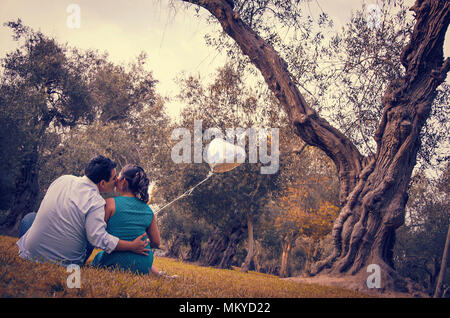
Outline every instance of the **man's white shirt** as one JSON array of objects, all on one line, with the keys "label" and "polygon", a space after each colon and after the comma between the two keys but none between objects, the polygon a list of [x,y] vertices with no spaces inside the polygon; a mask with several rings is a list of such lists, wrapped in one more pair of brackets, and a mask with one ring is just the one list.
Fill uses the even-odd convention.
[{"label": "man's white shirt", "polygon": [[97,186],[87,177],[79,177],[68,175],[64,175],[55,180],[50,186],[42,201],[32,226],[17,242],[20,257],[40,261],[60,262],[64,264],[83,264],[86,254],[87,239],[94,246],[111,253],[117,245],[120,239],[107,233],[104,219],[105,213],[105,201],[100,194]]}]

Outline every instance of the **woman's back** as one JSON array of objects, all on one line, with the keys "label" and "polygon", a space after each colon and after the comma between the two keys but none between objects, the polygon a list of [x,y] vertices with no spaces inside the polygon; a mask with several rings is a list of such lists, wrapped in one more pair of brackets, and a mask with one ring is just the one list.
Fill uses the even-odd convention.
[{"label": "woman's back", "polygon": [[[153,217],[153,213],[150,207],[145,203],[134,197],[119,196],[114,198],[115,204],[115,212],[109,219],[107,223],[107,231],[112,235],[117,237],[122,240],[131,241],[146,232],[152,221]],[[148,256],[136,254],[131,252],[113,252],[109,254],[102,252],[97,254],[93,262],[94,266],[117,267],[145,274],[150,272],[153,261],[153,251],[150,250]]]}]

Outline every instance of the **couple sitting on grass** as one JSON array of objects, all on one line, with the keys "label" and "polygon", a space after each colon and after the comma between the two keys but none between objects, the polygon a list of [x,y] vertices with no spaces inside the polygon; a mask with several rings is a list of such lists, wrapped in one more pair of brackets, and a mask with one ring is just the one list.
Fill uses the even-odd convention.
[{"label": "couple sitting on grass", "polygon": [[[68,175],[61,176],[50,185],[37,213],[28,213],[20,223],[18,244],[20,257],[37,261],[48,261],[64,265],[73,264],[84,265],[96,246],[103,250],[95,256],[92,266],[124,269],[141,274],[153,273],[158,276],[170,277],[153,266],[153,252],[151,248],[159,247],[160,235],[153,212],[147,203],[149,199],[148,189],[149,181],[142,167],[129,164],[124,166],[117,178],[115,164],[110,158],[99,156],[90,161],[85,170],[85,176],[79,177]],[[115,187],[120,196],[105,199],[99,194],[113,192]]]}]

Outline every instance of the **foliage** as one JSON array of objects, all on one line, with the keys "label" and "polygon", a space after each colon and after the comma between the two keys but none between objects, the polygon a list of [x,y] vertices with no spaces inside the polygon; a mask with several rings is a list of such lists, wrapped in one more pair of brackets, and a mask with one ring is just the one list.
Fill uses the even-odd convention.
[{"label": "foliage", "polygon": [[135,61],[126,67],[114,64],[105,58],[97,59],[96,64],[97,70],[96,75],[91,84],[92,94],[96,102],[96,109],[98,118],[102,122],[122,122],[126,121],[131,122],[138,120],[142,110],[156,104],[158,96],[155,93],[154,89],[157,81],[153,79],[152,73],[145,69],[146,54],[142,52]]},{"label": "foliage", "polygon": [[[98,154],[102,154],[111,158],[118,164],[117,169],[119,170],[128,163],[134,163],[142,166],[146,172],[150,180],[154,182],[159,176],[161,166],[159,150],[165,143],[162,132],[164,128],[158,127],[165,121],[169,120],[164,111],[162,101],[159,100],[152,108],[148,108],[139,112],[139,120],[135,119],[132,126],[122,122],[114,121],[103,123],[98,121],[86,126],[77,126],[65,134],[63,140],[52,148],[44,152],[40,167],[40,187],[44,190],[58,177],[64,174],[83,175],[86,164],[89,160]],[[41,196],[45,195],[45,191],[41,191]]]},{"label": "foliage", "polygon": [[[350,21],[344,26],[341,32],[336,32],[328,43],[322,46],[321,59],[329,61],[323,69],[324,77],[328,83],[326,93],[322,96],[320,104],[326,105],[322,110],[324,115],[354,143],[363,154],[374,154],[376,150],[376,144],[372,137],[378,127],[383,109],[383,96],[390,82],[397,80],[404,75],[405,69],[401,61],[402,51],[408,42],[414,26],[414,21],[408,13],[408,7],[400,0],[395,6],[384,0],[380,4],[380,19],[378,27],[372,27],[367,22],[367,13],[364,7],[352,14]],[[421,136],[422,143],[418,155],[418,159],[421,169],[432,168],[446,159],[446,154],[437,149],[447,141],[449,129],[446,119],[449,115],[448,104],[450,98],[448,84],[444,82],[437,90],[437,96],[432,105],[432,110],[430,118],[422,129]]]},{"label": "foliage", "polygon": [[291,235],[296,236],[304,236],[309,237],[317,241],[318,240],[331,232],[332,225],[334,220],[337,216],[339,208],[327,201],[320,201],[318,209],[310,208],[305,209],[307,203],[299,204],[299,200],[304,202],[308,200],[309,194],[302,191],[293,191],[294,193],[285,200],[291,202],[282,204],[285,205],[285,209],[277,219],[275,224],[282,232],[286,232],[287,234],[296,233]]}]

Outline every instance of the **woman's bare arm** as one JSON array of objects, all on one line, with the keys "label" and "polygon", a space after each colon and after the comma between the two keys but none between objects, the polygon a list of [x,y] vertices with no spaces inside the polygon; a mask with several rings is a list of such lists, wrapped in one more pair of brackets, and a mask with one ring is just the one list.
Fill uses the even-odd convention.
[{"label": "woman's bare arm", "polygon": [[147,232],[150,239],[150,246],[153,248],[159,248],[160,244],[160,235],[155,215],[152,219],[151,225],[147,228]]},{"label": "woman's bare arm", "polygon": [[114,214],[115,210],[115,203],[114,198],[109,198],[104,201],[106,201],[105,210],[105,223],[107,223],[110,217]]}]

